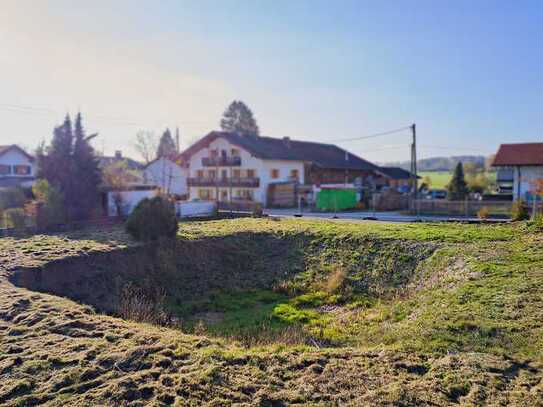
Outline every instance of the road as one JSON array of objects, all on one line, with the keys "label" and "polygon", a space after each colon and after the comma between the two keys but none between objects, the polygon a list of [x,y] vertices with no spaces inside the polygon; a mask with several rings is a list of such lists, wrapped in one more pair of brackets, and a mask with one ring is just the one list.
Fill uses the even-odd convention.
[{"label": "road", "polygon": [[[397,212],[382,212],[359,211],[355,212],[338,212],[337,214],[316,212],[303,212],[301,217],[311,219],[332,219],[355,220],[374,220],[392,222],[413,222],[417,221],[436,222],[452,221],[475,222],[480,221],[476,218],[471,218],[448,216],[420,216],[408,215]],[[285,217],[294,217],[300,215],[300,211],[296,209],[265,209],[264,213],[270,216]],[[505,221],[502,219],[489,219],[489,221]]]}]

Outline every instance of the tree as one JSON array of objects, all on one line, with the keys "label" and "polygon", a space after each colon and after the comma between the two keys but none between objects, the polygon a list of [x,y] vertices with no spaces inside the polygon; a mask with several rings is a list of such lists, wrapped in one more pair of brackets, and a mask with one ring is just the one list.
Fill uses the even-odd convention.
[{"label": "tree", "polygon": [[138,181],[139,177],[134,171],[130,169],[126,160],[115,162],[103,169],[102,174],[102,180],[104,184],[112,190],[112,197],[118,217],[125,214],[125,200],[123,196],[123,190],[125,190],[130,182]]},{"label": "tree", "polygon": [[63,196],[63,203],[69,220],[76,220],[85,219],[90,216],[98,201],[98,186],[100,182],[100,170],[90,140],[97,135],[86,136],[82,124],[81,114],[77,114],[75,129],[73,129],[69,115],[67,115],[63,124],[55,128],[53,138],[49,147],[41,146],[37,151],[38,165],[38,178],[43,178]]},{"label": "tree", "polygon": [[484,173],[474,174],[474,175],[470,174],[465,177],[468,188],[470,192],[479,193],[481,194],[488,190],[490,185],[490,181]]},{"label": "tree", "polygon": [[73,171],[72,180],[75,181],[72,188],[74,195],[70,200],[72,204],[73,216],[76,219],[85,219],[89,218],[92,212],[97,206],[99,194],[98,187],[101,181],[101,173],[98,162],[95,156],[93,148],[90,144],[90,140],[98,134],[86,136],[82,123],[82,118],[79,112],[76,117],[74,129],[74,145],[72,158],[73,164]]},{"label": "tree", "polygon": [[240,101],[234,100],[228,107],[224,113],[220,123],[220,125],[223,131],[232,132],[236,132],[247,135],[254,135],[258,136],[260,135],[258,126],[252,112],[244,102]]},{"label": "tree", "polygon": [[133,145],[135,149],[143,160],[147,164],[156,158],[157,154],[158,146],[158,142],[157,138],[154,133],[147,131],[141,131],[136,134],[136,138]]},{"label": "tree", "polygon": [[160,139],[156,154],[157,158],[164,157],[171,157],[177,154],[177,150],[175,141],[174,141],[170,131],[168,127],[163,133]]},{"label": "tree", "polygon": [[453,176],[451,180],[448,185],[448,196],[449,200],[464,200],[468,192],[467,185],[464,176],[463,166],[460,161],[456,166]]},{"label": "tree", "polygon": [[52,187],[46,179],[39,179],[32,185],[32,191],[37,201],[43,204],[41,211],[39,214],[39,219],[37,219],[38,227],[41,228],[47,229],[53,226],[63,223],[65,221],[64,198],[63,196],[56,188]]}]

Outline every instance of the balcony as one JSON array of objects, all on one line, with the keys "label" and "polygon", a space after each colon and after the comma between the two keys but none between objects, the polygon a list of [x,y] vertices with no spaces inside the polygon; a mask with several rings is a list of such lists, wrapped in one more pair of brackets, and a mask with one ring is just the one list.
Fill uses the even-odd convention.
[{"label": "balcony", "polygon": [[207,178],[193,177],[187,179],[188,186],[199,187],[230,187],[253,188],[258,188],[260,184],[259,178],[254,177],[232,178]]},{"label": "balcony", "polygon": [[237,166],[241,166],[241,157],[235,156],[221,156],[217,157],[208,157],[202,158],[202,166],[207,167],[220,167]]}]

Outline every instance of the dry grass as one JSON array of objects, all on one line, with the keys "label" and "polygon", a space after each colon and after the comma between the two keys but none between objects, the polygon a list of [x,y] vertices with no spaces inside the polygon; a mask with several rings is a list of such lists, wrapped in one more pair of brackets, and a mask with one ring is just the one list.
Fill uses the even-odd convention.
[{"label": "dry grass", "polygon": [[[43,236],[30,239],[0,239],[0,404],[8,406],[51,405],[111,405],[276,406],[291,405],[446,406],[453,405],[534,406],[543,404],[543,368],[537,356],[533,359],[460,349],[452,354],[418,351],[405,352],[384,344],[372,350],[361,348],[320,349],[296,326],[284,331],[262,327],[262,336],[232,340],[211,338],[204,327],[197,335],[186,335],[175,329],[159,327],[96,314],[91,308],[59,297],[15,287],[4,277],[18,267],[33,267],[66,257],[89,255],[132,245],[119,229],[103,234],[95,231],[93,236]],[[433,336],[438,327],[423,318],[437,318],[432,314],[424,315],[423,310],[437,308],[438,319],[451,316],[441,304],[453,304],[457,316],[466,308],[476,316],[474,305],[494,311],[493,304],[501,305],[502,330],[515,311],[520,336],[532,322],[529,318],[541,297],[536,295],[538,268],[541,261],[541,240],[534,236],[510,243],[500,240],[505,236],[516,236],[517,231],[506,229],[490,230],[482,240],[489,242],[480,260],[489,266],[479,272],[486,277],[467,276],[465,286],[455,282],[448,292],[444,282],[432,284],[441,295],[433,298],[429,290],[413,308],[427,306],[419,311],[417,331],[409,320],[384,320],[388,325],[409,328],[422,342]],[[204,235],[208,226],[216,234],[229,235],[225,230],[272,225],[309,229],[310,223],[247,221],[192,225],[183,234]],[[433,229],[394,225],[384,233],[394,237],[419,235],[428,240],[438,232]],[[136,319],[149,320],[150,306],[144,294],[125,310]],[[331,273],[326,285],[331,293],[339,290],[346,278],[338,267]],[[509,284],[509,292],[480,291],[498,289],[503,281],[521,285],[525,296],[514,297],[516,309],[508,299],[516,285]],[[326,233],[351,236],[356,226],[325,225]],[[465,322],[448,320],[454,329],[466,328],[467,335],[477,336],[481,333]],[[470,228],[462,233],[472,243],[483,230]],[[361,312],[382,319],[385,309],[377,308]],[[460,290],[457,303],[447,303],[451,290]],[[456,239],[447,229],[438,240]],[[390,332],[382,331],[380,338],[384,342],[389,339]],[[475,293],[480,302],[466,303]],[[492,245],[500,251],[489,256]],[[362,232],[372,234],[373,226]],[[503,331],[493,330],[495,338]],[[373,330],[366,335],[378,335]]]}]

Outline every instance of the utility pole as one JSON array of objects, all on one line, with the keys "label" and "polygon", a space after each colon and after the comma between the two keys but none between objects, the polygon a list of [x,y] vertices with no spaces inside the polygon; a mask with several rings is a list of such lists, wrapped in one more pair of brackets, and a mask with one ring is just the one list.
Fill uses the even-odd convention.
[{"label": "utility pole", "polygon": [[411,157],[411,173],[412,177],[413,197],[413,201],[415,206],[414,210],[415,208],[418,217],[417,203],[416,203],[418,196],[418,186],[417,165],[417,161],[416,138],[416,125],[414,122],[411,127],[412,133]]}]

